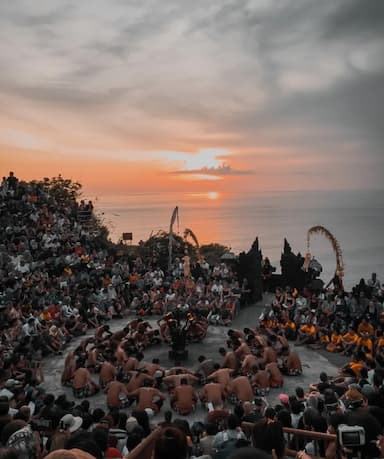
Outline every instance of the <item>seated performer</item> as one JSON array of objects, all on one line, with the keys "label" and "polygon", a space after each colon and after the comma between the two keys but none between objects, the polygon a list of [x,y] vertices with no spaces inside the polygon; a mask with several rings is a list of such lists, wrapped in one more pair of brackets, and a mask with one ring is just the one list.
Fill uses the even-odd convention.
[{"label": "seated performer", "polygon": [[195,390],[192,385],[188,384],[188,380],[185,378],[181,378],[181,384],[175,388],[174,392],[171,398],[171,405],[173,409],[182,415],[187,415],[191,413],[195,408],[198,398]]},{"label": "seated performer", "polygon": [[301,375],[302,371],[302,367],[300,358],[296,352],[290,350],[289,347],[282,347],[282,373],[286,374],[290,376],[296,376]]},{"label": "seated performer", "polygon": [[76,363],[76,369],[73,376],[72,386],[74,395],[75,397],[79,398],[91,396],[95,394],[99,391],[99,387],[92,379],[89,370],[84,367],[84,362],[79,359]]}]

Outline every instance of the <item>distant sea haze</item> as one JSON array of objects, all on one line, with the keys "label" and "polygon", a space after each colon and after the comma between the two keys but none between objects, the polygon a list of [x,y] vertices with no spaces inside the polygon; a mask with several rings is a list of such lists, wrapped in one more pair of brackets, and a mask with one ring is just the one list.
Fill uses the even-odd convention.
[{"label": "distant sea haze", "polygon": [[[280,273],[279,264],[284,238],[288,240],[294,252],[305,254],[307,229],[315,225],[321,225],[327,228],[339,242],[342,250],[345,266],[345,283],[348,290],[362,278],[368,279],[372,272],[376,272],[380,280],[384,283],[384,193],[379,191],[305,191],[300,192],[236,193],[179,193],[133,194],[125,196],[99,196],[95,200],[96,210],[103,218],[110,231],[111,239],[116,242],[124,232],[133,232],[133,243],[148,239],[151,233],[162,229],[168,231],[171,215],[175,206],[179,207],[179,229],[175,223],[174,230],[182,235],[185,228],[191,228],[201,244],[216,242],[229,246],[236,253],[248,250],[257,236],[264,256],[268,256]],[[311,236],[311,252],[323,266],[323,280],[327,283],[335,271],[335,255],[329,241],[320,235]]]}]

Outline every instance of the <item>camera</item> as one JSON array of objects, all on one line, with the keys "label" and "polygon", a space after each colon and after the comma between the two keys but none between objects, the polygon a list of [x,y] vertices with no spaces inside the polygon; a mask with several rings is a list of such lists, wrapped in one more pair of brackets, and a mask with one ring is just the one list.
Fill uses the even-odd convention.
[{"label": "camera", "polygon": [[366,442],[365,429],[361,426],[354,426],[340,425],[338,429],[338,438],[340,446],[347,448],[354,448],[364,446]]}]

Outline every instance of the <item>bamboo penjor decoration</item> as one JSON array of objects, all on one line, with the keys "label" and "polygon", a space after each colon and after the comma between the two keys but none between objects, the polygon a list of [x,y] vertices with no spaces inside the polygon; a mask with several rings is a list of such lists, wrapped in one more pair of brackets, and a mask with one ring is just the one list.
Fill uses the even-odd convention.
[{"label": "bamboo penjor decoration", "polygon": [[339,243],[329,230],[322,226],[318,225],[310,228],[307,233],[307,251],[303,267],[305,271],[308,271],[310,260],[311,262],[310,243],[310,238],[312,234],[320,234],[327,238],[331,243],[336,256],[336,274],[339,278],[341,282],[344,276],[344,263],[342,255],[342,251]]}]

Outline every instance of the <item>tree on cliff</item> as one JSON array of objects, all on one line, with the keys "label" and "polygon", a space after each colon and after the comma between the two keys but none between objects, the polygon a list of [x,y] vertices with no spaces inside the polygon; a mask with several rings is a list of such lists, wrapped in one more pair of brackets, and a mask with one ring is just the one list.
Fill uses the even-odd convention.
[{"label": "tree on cliff", "polygon": [[49,178],[47,177],[43,178],[43,180],[36,180],[31,182],[36,185],[51,196],[54,197],[58,204],[70,206],[76,205],[76,201],[80,198],[82,185],[78,182],[74,182],[70,179],[64,179],[60,174],[56,177]]},{"label": "tree on cliff", "polygon": [[[159,266],[166,272],[168,268],[168,261],[169,233],[165,231],[161,230],[150,236],[146,241],[140,241],[139,246],[137,249],[137,253],[144,259],[150,259],[153,266]],[[176,234],[173,234],[173,250],[172,263],[177,258],[181,259],[184,255],[184,250],[187,249],[193,261],[195,261],[194,255],[194,247],[188,242],[184,241],[182,237]]]},{"label": "tree on cliff", "polygon": [[[63,178],[60,173],[57,177],[50,178],[46,177],[41,180],[35,180],[31,182],[32,184],[55,200],[57,205],[71,210],[73,218],[77,218],[78,200],[80,199],[82,186],[79,182],[75,182],[70,179]],[[99,246],[110,245],[107,240],[109,234],[109,230],[103,220],[102,216],[92,213],[89,228],[92,232],[95,238],[99,240]]]},{"label": "tree on cliff", "polygon": [[209,243],[211,244],[206,244],[201,246],[200,249],[200,253],[203,258],[212,266],[219,262],[220,262],[221,256],[230,251],[230,248],[224,245],[217,243]]}]

